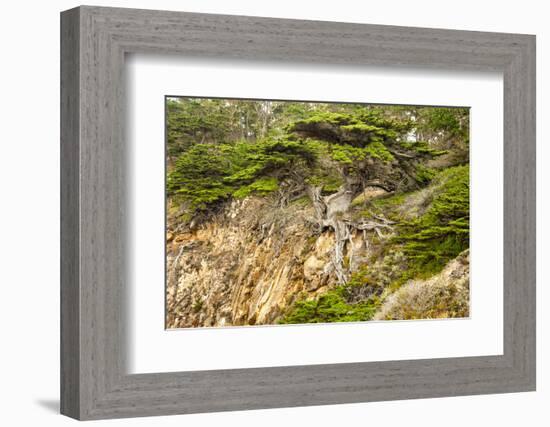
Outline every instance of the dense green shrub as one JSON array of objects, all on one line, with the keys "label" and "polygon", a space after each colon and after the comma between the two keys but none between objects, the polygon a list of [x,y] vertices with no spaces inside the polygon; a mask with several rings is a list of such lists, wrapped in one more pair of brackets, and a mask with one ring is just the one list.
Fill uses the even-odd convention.
[{"label": "dense green shrub", "polygon": [[253,193],[261,196],[266,195],[278,189],[278,180],[273,177],[264,177],[258,179],[250,184],[241,187],[233,193],[233,196],[237,198],[243,198]]},{"label": "dense green shrub", "polygon": [[369,300],[365,302],[354,304],[347,303],[345,298],[347,290],[345,286],[339,286],[334,289],[327,292],[314,299],[302,299],[295,302],[284,316],[278,322],[284,324],[323,323],[337,322],[364,321],[371,320],[378,306],[378,301]]},{"label": "dense green shrub", "polygon": [[331,155],[332,159],[342,164],[348,165],[352,165],[359,161],[362,161],[368,158],[377,159],[387,162],[393,161],[394,157],[384,144],[376,141],[364,147],[358,147],[346,144],[340,145],[335,145],[331,147]]},{"label": "dense green shrub", "polygon": [[407,257],[412,270],[427,276],[440,271],[449,260],[455,257],[469,246],[469,165],[450,168],[442,171],[434,178],[437,189],[430,206],[426,212],[419,217],[401,224],[395,241],[403,244],[403,251]]},{"label": "dense green shrub", "polygon": [[415,177],[418,182],[422,184],[426,184],[430,183],[435,176],[437,176],[437,170],[423,166],[424,165],[419,165],[416,169],[416,175]]}]

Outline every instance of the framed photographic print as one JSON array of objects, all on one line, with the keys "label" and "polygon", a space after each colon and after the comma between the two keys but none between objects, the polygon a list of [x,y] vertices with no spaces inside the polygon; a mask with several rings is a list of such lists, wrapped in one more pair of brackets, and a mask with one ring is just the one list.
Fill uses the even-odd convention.
[{"label": "framed photographic print", "polygon": [[469,108],[428,107],[258,100],[166,97],[166,193],[167,255],[166,328],[319,323],[469,317]]},{"label": "framed photographic print", "polygon": [[535,36],[94,7],[84,6],[61,13],[62,210],[61,391],[62,413],[77,419],[98,419],[535,390]]}]

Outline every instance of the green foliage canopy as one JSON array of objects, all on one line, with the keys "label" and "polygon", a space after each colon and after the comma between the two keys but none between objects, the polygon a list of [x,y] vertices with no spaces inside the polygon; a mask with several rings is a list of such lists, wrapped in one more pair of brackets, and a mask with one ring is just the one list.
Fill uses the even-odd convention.
[{"label": "green foliage canopy", "polygon": [[[397,180],[401,178],[393,172],[402,168],[421,186],[426,185],[435,177],[435,171],[414,160],[442,155],[448,152],[423,140],[409,138],[409,134],[417,129],[437,136],[442,132],[454,135],[463,134],[467,109],[390,106],[381,107],[350,104],[336,104],[189,98],[183,99],[167,98],[167,155],[168,159],[167,192],[176,202],[185,203],[191,216],[197,211],[205,211],[217,204],[233,197],[240,198],[251,194],[266,195],[278,190],[282,180],[293,179],[323,187],[323,194],[337,191],[344,183],[347,174],[368,176],[385,170]],[[378,169],[372,163],[380,165]]]},{"label": "green foliage canopy", "polygon": [[315,147],[295,141],[283,139],[271,139],[252,142],[239,141],[235,143],[207,144],[195,144],[179,156],[167,178],[167,193],[179,200],[188,202],[192,210],[203,210],[218,202],[231,197],[244,197],[252,193],[264,195],[278,189],[278,180],[283,178],[295,167],[311,165],[316,159]]}]

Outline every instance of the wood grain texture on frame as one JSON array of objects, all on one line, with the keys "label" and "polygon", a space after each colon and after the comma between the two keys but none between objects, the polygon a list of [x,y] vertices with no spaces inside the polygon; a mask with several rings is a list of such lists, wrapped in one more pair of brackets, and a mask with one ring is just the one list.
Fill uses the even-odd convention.
[{"label": "wood grain texture on frame", "polygon": [[[299,406],[535,390],[535,36],[524,35],[262,18],[83,6],[61,14],[61,412],[78,420]],[[125,367],[127,335],[125,321],[126,284],[130,273],[127,266],[126,170],[124,57],[129,53],[174,54],[183,56],[287,61],[298,64],[384,65],[461,70],[501,71],[504,79],[504,355],[494,356],[241,369],[129,375]]]}]

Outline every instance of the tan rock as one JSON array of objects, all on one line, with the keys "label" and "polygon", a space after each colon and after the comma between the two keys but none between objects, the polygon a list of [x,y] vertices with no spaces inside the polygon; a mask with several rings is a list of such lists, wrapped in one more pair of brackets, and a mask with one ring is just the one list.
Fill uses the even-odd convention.
[{"label": "tan rock", "polygon": [[469,250],[466,250],[446,265],[442,272],[427,280],[411,280],[389,296],[374,317],[375,320],[395,320],[464,317],[469,317]]},{"label": "tan rock", "polygon": [[[276,209],[266,199],[248,198],[230,205],[218,218],[201,225],[191,233],[175,234],[168,248],[167,285],[168,327],[221,326],[256,324],[274,324],[296,295],[305,292],[316,292],[328,283],[330,274],[323,271],[330,257],[334,238],[329,231],[313,239],[310,232],[304,232],[304,224],[315,214],[311,205],[291,205]],[[304,272],[303,255],[310,258]]]}]

